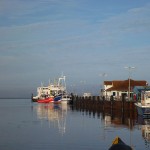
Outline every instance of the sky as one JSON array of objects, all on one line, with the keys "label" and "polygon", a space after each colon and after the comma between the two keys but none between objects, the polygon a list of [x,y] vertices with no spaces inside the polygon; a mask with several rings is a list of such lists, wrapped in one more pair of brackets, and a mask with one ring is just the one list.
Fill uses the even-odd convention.
[{"label": "sky", "polygon": [[37,87],[42,85],[47,86],[49,82],[62,75],[62,72],[66,77],[67,90],[74,93],[90,92],[94,95],[98,95],[104,80],[127,80],[129,77],[129,70],[124,67],[135,67],[135,69],[131,71],[130,77],[135,80],[145,80],[150,84],[150,70],[149,66],[150,62],[150,0],[127,0],[123,1],[119,0],[0,0],[0,97],[30,97],[32,92],[35,96]]}]

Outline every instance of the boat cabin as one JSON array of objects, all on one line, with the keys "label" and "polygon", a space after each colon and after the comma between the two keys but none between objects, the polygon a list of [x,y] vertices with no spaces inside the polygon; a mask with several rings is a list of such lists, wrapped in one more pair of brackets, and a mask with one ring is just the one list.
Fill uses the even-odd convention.
[{"label": "boat cabin", "polygon": [[145,105],[150,104],[150,86],[144,86],[138,87],[140,86],[135,86],[133,90],[135,98],[134,99],[140,102],[141,102],[142,105]]},{"label": "boat cabin", "polygon": [[150,91],[142,91],[141,94],[141,104],[144,105],[150,105]]}]

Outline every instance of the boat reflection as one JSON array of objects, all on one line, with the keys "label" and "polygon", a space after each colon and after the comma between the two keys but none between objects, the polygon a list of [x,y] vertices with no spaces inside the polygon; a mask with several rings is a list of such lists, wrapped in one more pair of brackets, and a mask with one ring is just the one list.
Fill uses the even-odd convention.
[{"label": "boat reflection", "polygon": [[139,116],[138,119],[138,124],[142,125],[141,126],[142,137],[144,138],[146,143],[148,144],[149,143],[150,145],[150,119],[145,119]]},{"label": "boat reflection", "polygon": [[43,120],[47,120],[49,123],[49,125],[54,125],[54,127],[58,127],[59,132],[62,134],[64,134],[66,131],[66,120],[68,107],[67,103],[53,104],[55,103],[37,103],[37,105],[35,107],[36,112],[37,116],[37,118],[43,121]]}]

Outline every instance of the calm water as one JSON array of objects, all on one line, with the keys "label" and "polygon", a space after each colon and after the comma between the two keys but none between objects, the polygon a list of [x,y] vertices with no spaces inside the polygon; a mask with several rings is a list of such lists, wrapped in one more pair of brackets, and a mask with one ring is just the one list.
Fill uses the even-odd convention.
[{"label": "calm water", "polygon": [[149,120],[143,120],[141,119],[132,121],[130,120],[125,124],[121,124],[117,118],[112,121],[109,115],[102,116],[101,114],[97,115],[91,115],[87,112],[82,111],[78,111],[69,107],[65,104],[58,105],[48,104],[44,104],[32,103],[30,99],[0,99],[0,149],[3,150],[107,150],[110,146],[113,139],[117,136],[121,137],[124,142],[132,146],[136,150],[146,150],[150,149],[150,142],[149,144],[150,136],[150,125]]}]

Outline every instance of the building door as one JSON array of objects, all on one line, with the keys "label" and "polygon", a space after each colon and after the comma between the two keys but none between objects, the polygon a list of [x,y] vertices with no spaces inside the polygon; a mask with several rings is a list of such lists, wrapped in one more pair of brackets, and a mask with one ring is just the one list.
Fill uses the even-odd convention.
[{"label": "building door", "polygon": [[122,101],[126,100],[127,94],[128,93],[122,93],[121,95]]}]

